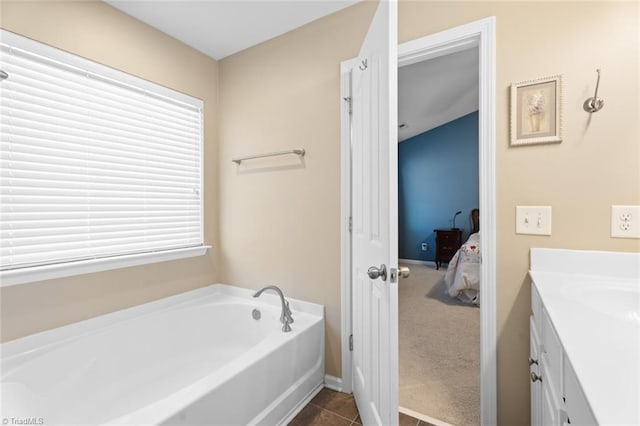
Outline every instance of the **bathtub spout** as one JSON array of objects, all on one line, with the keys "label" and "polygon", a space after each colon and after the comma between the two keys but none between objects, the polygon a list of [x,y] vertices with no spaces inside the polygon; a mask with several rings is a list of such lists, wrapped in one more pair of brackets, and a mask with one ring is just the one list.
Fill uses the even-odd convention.
[{"label": "bathtub spout", "polygon": [[294,322],[291,311],[289,307],[289,303],[284,297],[283,293],[277,286],[271,285],[272,286],[267,286],[257,291],[252,297],[258,298],[264,291],[268,290],[272,290],[278,294],[280,298],[282,306],[282,310],[280,320],[283,325],[282,330],[284,332],[290,332],[291,330],[290,324]]}]

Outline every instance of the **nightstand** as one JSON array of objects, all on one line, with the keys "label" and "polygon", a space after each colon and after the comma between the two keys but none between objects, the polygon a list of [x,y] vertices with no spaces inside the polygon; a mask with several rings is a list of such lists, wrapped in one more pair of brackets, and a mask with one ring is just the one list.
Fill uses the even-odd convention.
[{"label": "nightstand", "polygon": [[437,270],[442,265],[442,261],[449,262],[460,247],[462,243],[462,229],[435,229],[436,237],[436,250],[435,261]]}]

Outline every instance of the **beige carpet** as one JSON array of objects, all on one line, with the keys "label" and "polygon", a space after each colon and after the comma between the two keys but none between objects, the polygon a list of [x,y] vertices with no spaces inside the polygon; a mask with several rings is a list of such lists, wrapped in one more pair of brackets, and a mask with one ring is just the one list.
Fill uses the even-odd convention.
[{"label": "beige carpet", "polygon": [[446,266],[438,271],[434,267],[410,264],[411,277],[399,281],[399,338],[400,406],[457,426],[480,425],[479,376],[479,344],[480,340],[479,323],[479,308],[461,303],[446,294],[443,278]]}]

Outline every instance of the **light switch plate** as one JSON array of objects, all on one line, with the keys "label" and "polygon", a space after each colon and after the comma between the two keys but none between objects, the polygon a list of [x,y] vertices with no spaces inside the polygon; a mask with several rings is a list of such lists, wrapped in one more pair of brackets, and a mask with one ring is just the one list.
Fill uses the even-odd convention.
[{"label": "light switch plate", "polygon": [[544,235],[551,235],[552,225],[552,206],[516,206],[516,233],[519,234]]},{"label": "light switch plate", "polygon": [[626,205],[613,205],[611,211],[611,236],[621,238],[640,238],[640,206]]}]

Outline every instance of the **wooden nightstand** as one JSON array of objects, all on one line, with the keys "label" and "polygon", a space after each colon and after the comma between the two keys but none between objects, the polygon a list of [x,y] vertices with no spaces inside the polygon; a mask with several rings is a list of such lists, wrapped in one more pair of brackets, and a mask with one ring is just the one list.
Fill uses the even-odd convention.
[{"label": "wooden nightstand", "polygon": [[449,262],[456,252],[460,247],[462,243],[462,229],[435,229],[436,237],[436,250],[435,261],[437,270],[442,265],[442,261]]}]

